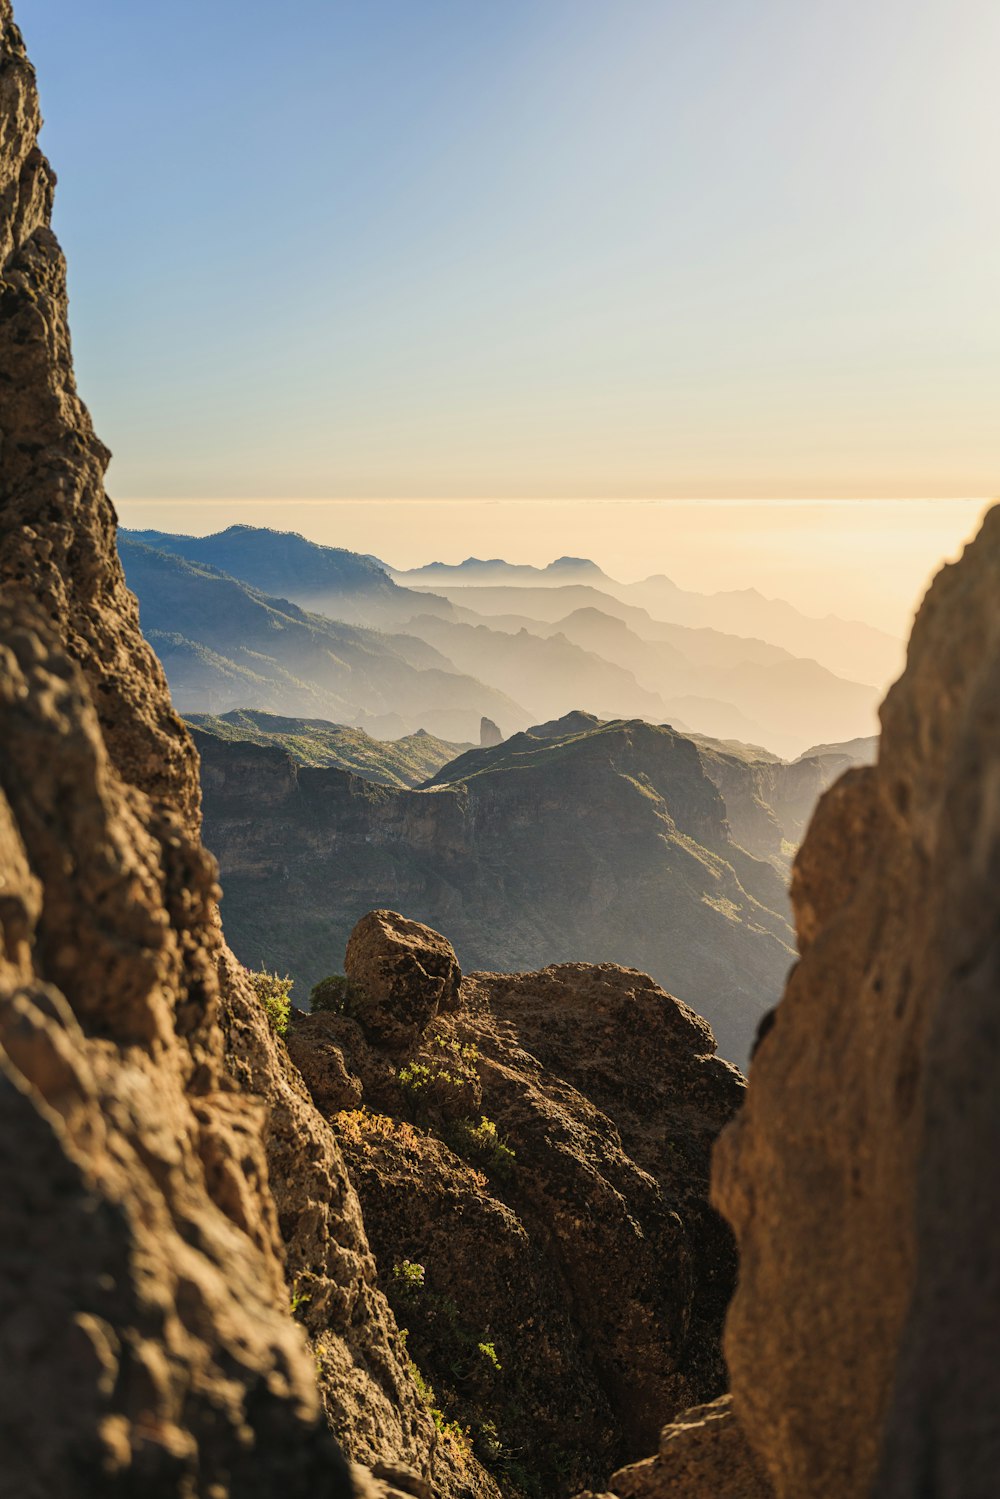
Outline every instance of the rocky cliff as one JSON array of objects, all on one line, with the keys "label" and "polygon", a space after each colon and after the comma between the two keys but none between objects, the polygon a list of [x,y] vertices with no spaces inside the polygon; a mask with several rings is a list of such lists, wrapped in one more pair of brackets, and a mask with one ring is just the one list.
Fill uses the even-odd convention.
[{"label": "rocky cliff", "polygon": [[783,882],[773,867],[748,855],[730,837],[724,805],[690,741],[668,729],[639,722],[604,723],[576,715],[486,749],[470,751],[440,772],[428,789],[398,792],[338,770],[300,768],[274,748],[224,743],[199,734],[206,813],[205,839],[223,867],[225,930],[243,961],[296,975],[301,991],[340,966],[340,955],[354,922],[370,908],[390,904],[450,935],[464,967],[518,971],[557,961],[612,961],[640,967],[710,1019],[723,1055],[745,1062],[759,1018],[776,1000],[792,957]]},{"label": "rocky cliff", "polygon": [[214,863],[200,845],[197,755],[171,707],[162,671],[145,641],[115,553],[115,515],[102,487],[107,458],[73,385],[63,256],[49,226],[54,176],[35,144],[40,121],[35,80],[8,0],[0,0],[0,380],[3,392],[0,503],[0,1096],[3,1194],[0,1198],[0,1491],[5,1495],[303,1495],[347,1493],[349,1484],[316,1392],[315,1357],[290,1313],[290,1284],[310,1276],[309,1331],[326,1339],[329,1420],[354,1456],[420,1466],[444,1492],[467,1492],[471,1469],[454,1464],[414,1386],[392,1315],[379,1290],[355,1195],[334,1138],[284,1056],[218,930]]},{"label": "rocky cliff", "polygon": [[1000,913],[1000,509],[994,509],[959,563],[941,571],[917,616],[905,671],[882,708],[883,733],[877,765],[852,770],[825,794],[795,864],[792,891],[801,957],[752,1063],[746,1104],[715,1150],[712,1196],[737,1233],[741,1269],[725,1337],[732,1401],[667,1428],[657,1457],[614,1475],[609,1488],[623,1499],[774,1494],[779,1499],[912,1499],[986,1499],[995,1493],[1000,1462],[996,1350],[1000,1343]]}]

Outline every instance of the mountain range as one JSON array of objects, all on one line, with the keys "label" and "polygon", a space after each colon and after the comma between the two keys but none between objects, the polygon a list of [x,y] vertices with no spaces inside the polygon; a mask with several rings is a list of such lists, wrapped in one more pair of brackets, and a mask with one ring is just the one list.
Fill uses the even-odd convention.
[{"label": "mountain range", "polygon": [[494,718],[506,735],[579,706],[601,717],[640,717],[688,731],[759,744],[790,758],[810,744],[866,737],[874,730],[877,690],[770,640],[662,618],[620,596],[629,592],[585,559],[563,558],[542,570],[492,562],[432,567],[435,589],[408,587],[390,578],[376,559],[260,528],[236,526],[209,537],[172,536],[161,532],[121,533],[122,556],[182,711],[220,713],[250,705],[279,714],[327,718],[394,738],[423,729],[446,740],[475,740],[479,716]]},{"label": "mountain range", "polygon": [[138,597],[143,629],[161,657],[178,711],[220,714],[249,704],[267,711],[378,727],[389,733],[405,734],[421,728],[459,742],[477,736],[483,714],[509,724],[529,722],[526,712],[503,693],[461,673],[435,649],[417,637],[379,632],[308,612],[285,599],[274,598],[208,564],[190,561],[123,536],[118,543],[128,585]]},{"label": "mountain range", "polygon": [[660,620],[695,627],[708,627],[743,636],[755,636],[821,662],[832,671],[881,688],[903,667],[903,643],[899,638],[863,622],[831,615],[816,618],[782,600],[769,598],[753,587],[705,594],[685,589],[662,573],[631,584],[619,583],[591,560],[564,556],[543,568],[471,557],[459,564],[434,563],[409,570],[386,569],[396,581],[410,587],[439,587],[445,591],[458,587],[560,587],[586,585],[648,610]]}]

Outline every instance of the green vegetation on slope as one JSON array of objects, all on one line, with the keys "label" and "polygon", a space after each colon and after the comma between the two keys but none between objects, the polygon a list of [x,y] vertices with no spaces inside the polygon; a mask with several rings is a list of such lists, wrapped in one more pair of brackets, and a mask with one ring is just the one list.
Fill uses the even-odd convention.
[{"label": "green vegetation on slope", "polygon": [[193,728],[223,740],[276,746],[286,751],[297,763],[308,766],[332,766],[342,768],[384,785],[400,787],[414,787],[429,779],[443,766],[473,747],[439,739],[423,730],[396,740],[382,741],[357,728],[320,719],[291,718],[250,709],[236,709],[222,715],[189,714],[186,719]]}]

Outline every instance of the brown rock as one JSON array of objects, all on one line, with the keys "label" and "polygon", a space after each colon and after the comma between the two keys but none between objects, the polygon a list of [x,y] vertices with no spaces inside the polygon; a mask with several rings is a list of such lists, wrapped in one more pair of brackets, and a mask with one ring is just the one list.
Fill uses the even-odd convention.
[{"label": "brown rock", "polygon": [[939,574],[915,622],[906,672],[885,702],[879,763],[845,776],[823,799],[796,864],[793,891],[802,957],[753,1063],[746,1107],[717,1147],[713,1197],[738,1234],[742,1272],[725,1333],[735,1410],[780,1499],[843,1499],[930,1494],[947,1499],[983,1499],[995,1492],[1000,1453],[996,1351],[1000,1335],[1000,860],[1000,513],[994,509],[962,561]]},{"label": "brown rock", "polygon": [[450,942],[428,927],[385,909],[370,912],[357,923],[350,937],[345,958],[346,976],[365,994],[365,1003],[356,1009],[361,1026],[370,1037],[389,1050],[402,1051],[412,1047],[437,1013],[456,1006],[462,974]]},{"label": "brown rock", "polygon": [[659,1453],[654,1457],[617,1471],[609,1481],[609,1491],[619,1499],[771,1499],[773,1490],[757,1469],[733,1410],[730,1396],[726,1395],[707,1405],[690,1409],[661,1432]]},{"label": "brown rock", "polygon": [[[102,486],[107,457],[73,385],[63,257],[49,227],[53,175],[35,145],[39,121],[35,80],[7,0],[0,0],[0,426],[0,1175],[0,1360],[1,1492],[23,1499],[93,1495],[336,1496],[351,1488],[328,1423],[355,1459],[410,1466],[444,1495],[494,1491],[473,1462],[457,1463],[418,1396],[391,1312],[378,1288],[358,1203],[334,1137],[312,1104],[219,931],[214,863],[200,845],[197,759],[145,641],[115,553],[115,515]],[[298,1286],[300,1322],[288,1309]]]},{"label": "brown rock", "polygon": [[467,976],[458,1009],[431,1021],[416,1051],[404,1057],[383,1051],[366,1038],[356,1019],[327,1013],[294,1020],[290,1044],[308,1084],[323,1082],[323,1049],[335,1043],[363,1084],[365,1108],[334,1117],[378,1258],[380,1280],[409,1335],[408,1346],[448,1418],[470,1428],[475,1451],[502,1483],[532,1483],[548,1494],[569,1493],[651,1448],[665,1419],[692,1401],[712,1397],[725,1386],[718,1335],[735,1270],[729,1236],[706,1202],[711,1144],[742,1098],[742,1078],[715,1055],[711,1029],[644,975],[610,966],[560,965],[536,974]]}]

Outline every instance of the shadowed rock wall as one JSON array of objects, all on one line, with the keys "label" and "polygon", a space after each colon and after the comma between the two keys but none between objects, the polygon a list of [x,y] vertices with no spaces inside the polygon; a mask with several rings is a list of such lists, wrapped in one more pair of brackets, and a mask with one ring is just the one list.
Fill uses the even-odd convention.
[{"label": "shadowed rock wall", "polygon": [[740,1499],[771,1491],[784,1499],[990,1499],[1000,1471],[1000,1172],[1000,517],[995,508],[960,561],[939,573],[914,623],[906,671],[884,702],[879,763],[847,773],[822,799],[794,868],[792,893],[801,957],[755,1054],[744,1109],[718,1142],[713,1167],[713,1200],[735,1229],[741,1270],[724,1341],[733,1399],[706,1419],[699,1412],[667,1429],[658,1458],[614,1475],[609,1486],[619,1496]]}]

